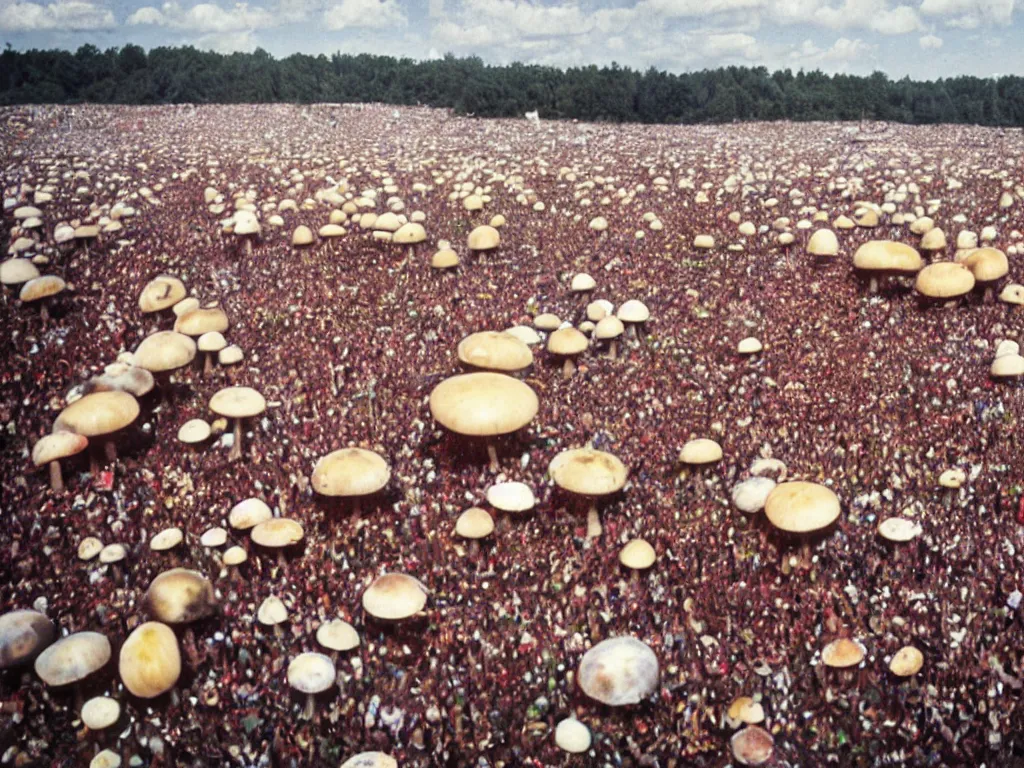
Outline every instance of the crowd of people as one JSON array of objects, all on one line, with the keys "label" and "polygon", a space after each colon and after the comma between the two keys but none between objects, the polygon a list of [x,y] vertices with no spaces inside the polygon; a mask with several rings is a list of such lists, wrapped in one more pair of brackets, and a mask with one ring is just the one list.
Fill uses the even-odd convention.
[{"label": "crowd of people", "polygon": [[[1000,208],[1001,193],[1020,189],[1024,135],[979,128],[890,126],[878,143],[853,143],[844,125],[614,126],[459,118],[428,108],[263,106],[11,108],[0,111],[3,195],[31,205],[34,188],[55,187],[43,209],[46,235],[61,221],[97,219],[119,200],[137,211],[86,250],[44,240],[34,251],[69,287],[50,304],[48,323],[6,287],[0,314],[7,353],[0,369],[4,523],[0,538],[0,612],[36,606],[65,633],[91,629],[119,644],[146,616],[142,595],[172,558],[148,548],[152,535],[174,525],[186,532],[177,563],[206,574],[218,590],[218,611],[180,633],[185,670],[174,692],[153,701],[135,700],[119,685],[115,664],[86,681],[87,694],[120,698],[127,713],[105,744],[146,766],[335,765],[363,749],[389,752],[401,766],[721,766],[731,761],[726,710],[737,696],[760,697],[777,765],[1011,765],[1024,759],[1024,618],[1024,540],[1021,389],[988,377],[997,343],[1022,338],[1016,307],[973,296],[950,307],[923,307],[905,280],[870,296],[851,268],[852,253],[866,239],[917,240],[900,224],[838,231],[841,255],[822,263],[807,254],[797,221],[825,210],[829,221],[904,184],[918,185],[899,208],[925,207],[953,241],[958,230],[996,227],[998,248],[1022,243],[1024,199]],[[49,431],[69,392],[174,317],[139,312],[139,291],[158,274],[177,275],[200,302],[220,302],[246,359],[204,378],[200,366],[174,374],[175,396],[147,395],[137,423],[118,436],[119,456],[106,486],[70,461],[65,494],[54,494],[28,459],[34,442]],[[614,360],[588,350],[571,380],[541,344],[523,378],[539,395],[540,411],[529,426],[499,441],[500,473],[489,472],[485,445],[446,431],[432,419],[426,400],[437,382],[462,371],[455,347],[468,334],[526,324],[543,311],[578,325],[593,298],[644,301],[652,317]],[[27,666],[0,677],[0,747],[5,765],[72,765],[92,755],[70,692],[48,689]],[[813,539],[809,568],[788,566],[800,544],[732,506],[730,492],[759,457],[780,459],[788,477],[828,484],[843,503],[839,522]],[[345,236],[296,249],[290,235],[299,224],[319,230],[333,206],[301,203],[321,189],[377,190],[377,213],[386,209],[385,177],[409,212],[422,210],[428,238],[412,256],[350,224]],[[633,635],[655,650],[662,670],[658,692],[636,706],[612,709],[586,699],[573,677],[587,647],[616,635]],[[252,550],[236,581],[199,537],[253,495],[306,530],[283,564],[233,530],[228,538]],[[586,539],[586,507],[553,485],[546,467],[560,451],[590,444],[618,456],[631,472],[624,490],[600,503],[604,534]],[[391,465],[391,483],[355,516],[347,503],[315,495],[308,480],[317,458],[346,445],[376,450]],[[174,439],[189,418],[213,420],[208,399],[227,383],[259,389],[270,408],[247,424],[244,460],[230,464],[224,439],[197,449]],[[337,688],[320,695],[314,720],[299,719],[304,698],[286,685],[288,660],[318,647],[315,629],[333,616],[355,625],[362,644],[339,657]],[[456,518],[502,479],[525,482],[538,498],[531,513],[498,512],[496,532],[473,550],[454,533]],[[360,595],[375,576],[389,571],[409,573],[430,589],[423,614],[390,626],[365,615]],[[219,223],[246,191],[258,206],[291,197],[301,204],[274,228],[266,212],[251,253]],[[821,664],[821,648],[837,637],[856,638],[868,652],[856,675],[839,674]],[[129,548],[122,576],[75,553],[86,535]],[[720,442],[723,461],[680,476],[679,449],[700,436]],[[572,714],[594,735],[589,753],[569,756],[555,745],[554,726]],[[657,563],[636,578],[618,562],[619,549],[636,537],[655,547]],[[878,537],[877,523],[896,514],[921,523],[923,535],[899,546]],[[468,232],[500,213],[500,247],[482,257],[465,248]],[[892,676],[886,660],[908,643],[924,652],[924,668],[911,679]],[[271,594],[282,598],[290,615],[280,636],[256,621],[257,607]],[[430,269],[439,240],[449,240],[462,259],[454,274]],[[482,211],[468,212],[456,194],[465,181],[489,198]],[[937,477],[954,467],[969,478],[960,490],[940,488]],[[569,289],[579,272],[592,274],[598,287],[584,298]],[[735,345],[749,335],[763,342],[761,354],[740,357]],[[779,217],[789,217],[794,245],[779,246]],[[206,187],[222,195],[228,210],[212,214]],[[699,233],[715,237],[710,251],[692,248]],[[741,236],[732,211],[759,229]],[[587,226],[599,214],[609,222],[602,233]]]}]

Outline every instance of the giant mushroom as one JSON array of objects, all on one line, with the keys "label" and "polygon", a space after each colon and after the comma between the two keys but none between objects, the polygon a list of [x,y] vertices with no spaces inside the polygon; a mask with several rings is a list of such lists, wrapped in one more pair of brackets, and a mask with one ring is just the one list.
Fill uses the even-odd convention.
[{"label": "giant mushroom", "polygon": [[772,525],[781,531],[803,537],[803,558],[805,563],[810,564],[810,545],[805,535],[825,529],[832,525],[839,516],[841,511],[839,499],[831,489],[823,485],[804,481],[790,481],[778,484],[769,494],[765,502],[765,513]]},{"label": "giant mushroom", "polygon": [[560,488],[590,499],[587,520],[587,538],[592,539],[602,535],[602,527],[597,506],[597,498],[618,492],[625,485],[628,475],[628,470],[619,458],[609,453],[588,447],[567,450],[557,455],[551,462],[548,469],[549,475]]},{"label": "giant mushroom", "polygon": [[316,463],[311,479],[313,490],[322,495],[336,497],[347,497],[352,499],[355,519],[358,521],[361,511],[361,502],[362,498],[376,493],[385,487],[390,479],[391,472],[386,460],[377,453],[367,450],[353,447],[337,450],[325,455]]},{"label": "giant mushroom", "polygon": [[[111,391],[90,393],[71,403],[60,413],[54,424],[53,432],[70,432],[87,438],[102,437],[106,456],[109,461],[116,461],[117,455],[116,447],[112,435],[133,423],[140,412],[139,404],[133,396],[123,391]],[[90,451],[91,472],[95,475],[98,470],[98,462],[94,451]]]},{"label": "giant mushroom", "polygon": [[869,292],[878,293],[880,279],[890,275],[902,275],[918,273],[925,264],[919,252],[908,245],[893,241],[866,241],[854,254],[853,263],[854,269],[869,274],[870,285]]}]

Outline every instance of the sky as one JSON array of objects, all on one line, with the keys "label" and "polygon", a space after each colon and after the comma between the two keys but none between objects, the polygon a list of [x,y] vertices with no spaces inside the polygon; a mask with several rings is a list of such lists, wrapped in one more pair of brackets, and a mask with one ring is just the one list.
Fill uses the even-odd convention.
[{"label": "sky", "polygon": [[864,74],[880,69],[895,78],[932,79],[964,74],[986,77],[1007,74],[1024,75],[1024,8],[1024,0],[253,0],[249,2],[174,0],[0,0],[0,41],[18,48],[76,48],[87,42],[104,49],[132,42],[147,49],[160,45],[188,45],[225,52],[265,49],[278,58],[294,53],[321,54],[366,52],[425,59],[448,54],[480,56],[485,62],[499,64],[517,61],[563,67],[616,62],[624,66],[683,72],[728,65],[740,65]]}]

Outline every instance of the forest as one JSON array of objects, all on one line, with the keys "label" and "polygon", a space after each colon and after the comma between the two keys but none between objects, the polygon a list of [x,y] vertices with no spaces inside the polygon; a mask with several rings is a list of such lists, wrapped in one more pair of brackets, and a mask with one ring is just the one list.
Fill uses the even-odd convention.
[{"label": "forest", "polygon": [[1010,76],[988,79],[965,76],[928,81],[894,80],[881,71],[865,76],[787,70],[772,72],[763,67],[730,67],[675,74],[652,68],[642,72],[615,64],[564,69],[525,64],[489,65],[477,57],[454,57],[420,61],[367,54],[320,56],[296,54],[278,60],[262,49],[226,55],[189,47],[157,47],[149,51],[132,44],[103,51],[90,44],[76,50],[16,50],[9,46],[0,54],[0,104],[65,103],[171,104],[175,103],[370,102],[450,108],[457,113],[489,117],[517,117],[536,109],[543,119],[655,123],[716,123],[757,120],[887,120],[913,124],[963,123],[993,126],[1024,126],[1024,77]]}]

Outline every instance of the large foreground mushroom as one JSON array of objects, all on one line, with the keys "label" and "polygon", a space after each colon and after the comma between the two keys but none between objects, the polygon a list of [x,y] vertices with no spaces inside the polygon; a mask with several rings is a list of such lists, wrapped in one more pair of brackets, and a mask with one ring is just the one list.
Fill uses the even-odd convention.
[{"label": "large foreground mushroom", "polygon": [[[139,404],[132,395],[121,391],[97,392],[86,395],[67,406],[60,414],[54,424],[54,432],[69,432],[89,438],[103,437],[105,453],[109,461],[115,461],[117,457],[116,446],[111,435],[133,423],[140,412]],[[98,464],[94,450],[90,453],[91,463],[91,470],[94,475],[98,472]]]},{"label": "large foreground mushroom", "polygon": [[577,677],[580,687],[587,696],[609,706],[625,706],[638,703],[657,688],[659,680],[659,665],[656,655],[648,645],[631,636],[622,636],[605,640],[592,647],[584,656],[580,664]]}]

